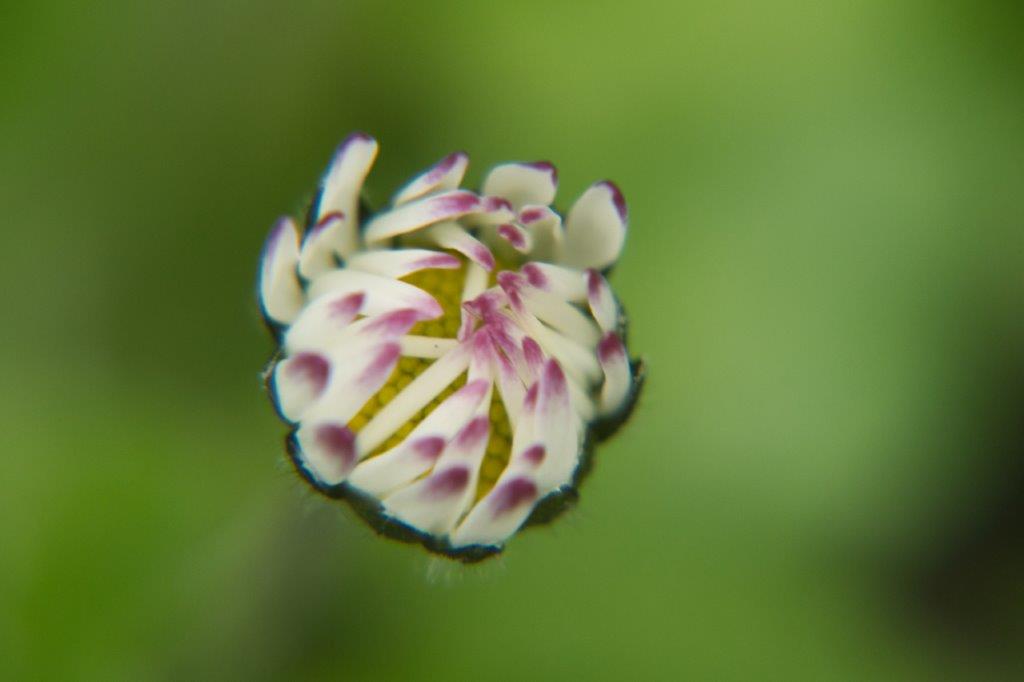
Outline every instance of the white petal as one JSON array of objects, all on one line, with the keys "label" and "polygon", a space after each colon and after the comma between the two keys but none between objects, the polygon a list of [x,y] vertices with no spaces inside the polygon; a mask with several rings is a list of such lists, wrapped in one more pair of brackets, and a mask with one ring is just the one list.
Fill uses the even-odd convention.
[{"label": "white petal", "polygon": [[601,373],[598,363],[592,352],[575,341],[550,330],[539,324],[531,325],[530,333],[538,341],[545,352],[553,356],[558,360],[569,375],[571,380],[581,386],[591,386],[600,379]]},{"label": "white petal", "polygon": [[526,369],[524,373],[524,379],[527,385],[531,385],[538,380],[546,359],[542,349],[534,338],[524,335],[521,343],[524,362]]},{"label": "white petal", "polygon": [[331,245],[336,252],[344,257],[358,249],[358,239],[355,221],[358,214],[358,202],[363,183],[376,157],[378,150],[377,141],[362,133],[356,133],[349,136],[339,147],[321,183],[313,212],[317,222],[330,213],[340,213],[347,218],[342,228],[332,236]]},{"label": "white petal", "polygon": [[413,335],[405,335],[400,340],[403,356],[419,358],[436,359],[446,354],[458,345],[458,341],[454,339]]},{"label": "white petal", "polygon": [[449,442],[433,471],[429,476],[397,491],[383,500],[386,513],[418,529],[439,535],[449,532],[475,497],[479,466],[485,453],[489,432],[489,420],[485,414],[473,419]]},{"label": "white petal", "polygon": [[589,422],[593,420],[596,413],[596,406],[593,399],[579,385],[571,376],[568,384],[571,404],[577,415],[583,422]]},{"label": "white petal", "polygon": [[453,547],[458,548],[476,545],[489,546],[499,546],[521,526],[533,509],[540,496],[539,490],[535,480],[529,474],[513,477],[502,476],[502,480],[490,491],[486,497],[474,506],[464,520],[452,534],[450,541]]},{"label": "white petal", "polygon": [[[516,368],[524,386],[530,386],[539,379],[547,358],[539,343],[535,339],[520,332],[517,338],[521,348],[515,355]],[[582,388],[580,381],[570,376],[568,383],[570,401],[578,417],[585,422],[592,421],[595,413],[595,407],[594,402],[587,391]],[[514,325],[511,329],[519,329]]]},{"label": "white petal", "polygon": [[517,251],[521,253],[530,253],[533,247],[533,239],[530,233],[523,228],[513,223],[505,223],[496,228],[497,234]]},{"label": "white petal", "polygon": [[393,200],[393,205],[397,206],[436,191],[456,189],[461,182],[467,168],[469,159],[467,154],[463,152],[457,152],[447,156],[432,167],[415,178],[397,193]]},{"label": "white petal", "polygon": [[499,285],[517,287],[525,305],[535,316],[561,333],[586,346],[594,346],[601,336],[598,327],[582,312],[559,297],[528,285],[526,278],[521,275],[509,272],[503,272],[498,275]]},{"label": "white petal", "polygon": [[301,312],[286,334],[284,346],[291,352],[306,349],[327,348],[342,340],[344,333],[364,307],[365,294],[359,291],[350,293],[343,292],[335,295],[326,295],[314,301]]},{"label": "white petal", "polygon": [[277,365],[272,380],[272,387],[281,413],[291,421],[310,418],[330,419],[347,423],[370,397],[379,391],[392,372],[400,354],[401,345],[397,340],[420,319],[414,310],[401,310],[371,318],[365,318],[324,339],[320,338],[302,346],[300,351]]},{"label": "white petal", "polygon": [[321,422],[313,424],[303,424],[296,433],[295,440],[298,445],[300,458],[319,481],[328,485],[335,485],[344,480],[355,464],[356,458],[353,433],[344,425],[336,422]]},{"label": "white petal", "polygon": [[[517,429],[513,438],[513,454],[505,473],[509,478],[528,472],[534,476],[542,495],[571,482],[572,475],[578,465],[580,438],[582,431],[582,423],[572,411],[570,403],[569,383],[555,360],[547,360],[539,378],[524,400],[524,423],[522,429]],[[536,445],[542,448],[543,454],[536,452]]]},{"label": "white petal", "polygon": [[625,240],[627,221],[626,205],[618,188],[612,182],[604,181],[591,186],[572,207],[566,221],[566,232],[561,259],[562,263],[579,268],[592,268],[601,270],[610,266],[617,260]]},{"label": "white petal", "polygon": [[600,411],[603,415],[613,413],[622,407],[628,397],[632,381],[631,369],[624,345],[616,333],[609,331],[602,340],[598,348],[598,355],[605,377],[601,392]]},{"label": "white petal", "polygon": [[579,421],[571,410],[569,394],[569,383],[556,360],[548,360],[542,373],[535,417],[535,440],[545,446],[546,456],[536,475],[542,494],[569,483],[578,463],[580,427]]},{"label": "white petal", "polygon": [[365,226],[364,239],[368,245],[379,244],[393,237],[413,231],[438,222],[455,219],[477,210],[480,205],[480,200],[474,193],[464,190],[455,190],[413,201],[377,215]]},{"label": "white petal", "polygon": [[366,298],[363,313],[369,316],[404,308],[418,309],[428,319],[434,319],[443,315],[443,310],[438,302],[422,289],[401,281],[355,270],[345,269],[336,269],[322,275],[313,280],[308,289],[308,299],[313,301],[324,295],[341,295],[360,291],[365,292]]},{"label": "white petal", "polygon": [[270,321],[285,325],[295,319],[303,304],[303,293],[296,275],[296,268],[298,257],[298,236],[295,222],[290,218],[281,218],[271,231],[265,244],[262,256],[259,288],[260,294],[260,304],[264,314]]},{"label": "white petal", "polygon": [[426,416],[398,446],[373,458],[365,460],[356,467],[351,476],[351,484],[374,495],[382,495],[411,481],[434,466],[445,445],[470,419],[490,393],[490,383],[485,380],[468,383],[450,396]]},{"label": "white petal", "polygon": [[498,352],[487,330],[481,329],[474,333],[468,343],[464,344],[470,353],[470,362],[467,375],[469,380],[484,378],[490,379],[493,375],[492,362]]},{"label": "white petal", "polygon": [[430,228],[425,236],[443,248],[450,249],[457,251],[489,271],[493,269],[495,265],[494,256],[486,246],[466,231],[463,227],[453,222],[442,222]]},{"label": "white petal", "polygon": [[583,272],[576,269],[542,262],[528,262],[521,267],[521,271],[532,287],[550,292],[572,303],[580,303],[586,301],[588,297],[586,278]]},{"label": "white petal", "polygon": [[284,346],[290,353],[306,350],[332,351],[348,349],[355,353],[357,346],[363,347],[387,341],[394,341],[407,332],[414,324],[427,318],[421,311],[413,308],[404,308],[385,312],[353,322],[354,314],[367,311],[358,307],[363,299],[362,293],[338,295],[325,295],[307,306],[285,336]]},{"label": "white petal", "polygon": [[464,349],[457,347],[447,354],[436,360],[414,379],[394,398],[381,409],[358,434],[358,452],[371,452],[409,420],[467,369],[470,360],[469,355]]},{"label": "white petal", "polygon": [[540,322],[527,307],[522,297],[514,287],[505,290],[512,306],[511,313],[515,320],[525,333],[534,338],[545,352],[557,358],[573,380],[582,386],[592,385],[600,379],[601,371],[593,352],[579,343],[549,328]]},{"label": "white petal", "polygon": [[518,454],[535,443],[537,402],[540,388],[539,375],[537,380],[530,384],[529,389],[525,391],[521,405],[519,422],[513,432],[511,447],[512,452],[509,464],[506,468],[516,465]]},{"label": "white petal", "polygon": [[610,286],[605,278],[594,269],[587,272],[589,306],[592,314],[603,332],[613,331],[617,326],[618,320],[618,305],[615,300]]},{"label": "white petal", "polygon": [[554,200],[557,189],[557,170],[548,162],[536,162],[534,163],[510,163],[497,166],[490,171],[483,182],[482,190],[485,195],[503,197],[512,203],[516,209],[526,204],[548,205]]},{"label": "white petal", "polygon": [[499,393],[511,426],[513,430],[517,427],[519,420],[526,388],[519,373],[511,360],[500,354],[495,370],[498,380]]},{"label": "white petal", "polygon": [[534,419],[532,435],[536,441],[527,447],[521,447],[530,434],[514,436],[514,456],[492,490],[474,507],[452,535],[452,546],[463,547],[472,545],[499,546],[526,521],[538,500],[545,494],[570,481],[578,461],[578,426],[570,410],[565,376],[554,361],[548,361],[539,384],[531,388],[524,402],[524,419],[520,427],[524,431],[530,428],[530,418]]},{"label": "white petal", "polygon": [[352,269],[397,279],[421,270],[434,268],[443,269],[457,269],[463,264],[456,256],[426,249],[388,249],[375,251],[365,251],[350,256],[346,261],[346,267]]},{"label": "white petal", "polygon": [[[485,291],[487,286],[488,272],[485,268],[471,261],[467,266],[466,274],[460,300],[469,301],[474,299]],[[461,323],[457,338],[464,341],[473,327],[473,316],[463,307],[461,311]]]},{"label": "white petal", "polygon": [[531,235],[533,239],[533,247],[531,251],[531,258],[542,261],[553,261],[557,260],[563,248],[564,236],[561,216],[547,206],[529,205],[519,210],[518,221]]},{"label": "white petal", "polygon": [[421,531],[437,535],[445,534],[454,526],[475,491],[477,475],[477,470],[463,463],[434,470],[429,476],[397,491],[383,501],[385,514]]},{"label": "white petal", "polygon": [[380,497],[411,482],[432,468],[443,450],[448,438],[436,435],[419,435],[411,434],[394,448],[359,463],[351,473],[349,481],[352,485],[369,494]]},{"label": "white petal", "polygon": [[311,279],[322,273],[337,267],[335,246],[341,238],[339,233],[351,229],[346,224],[348,218],[340,213],[328,213],[319,220],[306,234],[300,251],[299,262],[299,271],[304,278]]},{"label": "white petal", "polygon": [[283,417],[291,422],[297,422],[303,413],[323,392],[328,384],[331,368],[330,360],[322,353],[304,352],[292,356],[277,363],[271,376],[270,388],[276,407]]},{"label": "white petal", "polygon": [[334,421],[345,425],[356,415],[369,399],[379,391],[391,376],[400,356],[400,345],[395,342],[386,342],[365,348],[340,350],[331,355],[332,372],[326,389],[301,415],[302,421]]},{"label": "white petal", "polygon": [[467,226],[494,226],[514,220],[516,213],[511,203],[503,197],[489,196],[483,196],[477,209],[465,216],[462,220]]}]

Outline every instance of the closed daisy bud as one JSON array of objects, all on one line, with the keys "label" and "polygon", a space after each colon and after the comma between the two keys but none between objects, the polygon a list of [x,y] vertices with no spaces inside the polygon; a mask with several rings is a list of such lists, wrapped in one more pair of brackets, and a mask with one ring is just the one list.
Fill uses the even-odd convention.
[{"label": "closed daisy bud", "polygon": [[612,434],[629,417],[642,383],[642,367],[627,354],[624,313],[605,276],[624,248],[627,208],[618,187],[607,181],[594,184],[571,206],[565,219],[550,207],[557,191],[557,170],[547,162],[502,164],[489,172],[479,193],[459,188],[469,160],[462,152],[449,155],[398,190],[388,207],[366,216],[360,206],[361,188],[379,149],[373,138],[355,133],[340,146],[325,173],[301,234],[294,220],[284,217],[273,227],[263,252],[259,282],[260,309],[280,345],[266,376],[276,411],[292,426],[287,449],[297,470],[318,492],[348,501],[379,532],[466,562],[500,552],[509,538],[526,524],[550,520],[574,501],[594,443]]}]

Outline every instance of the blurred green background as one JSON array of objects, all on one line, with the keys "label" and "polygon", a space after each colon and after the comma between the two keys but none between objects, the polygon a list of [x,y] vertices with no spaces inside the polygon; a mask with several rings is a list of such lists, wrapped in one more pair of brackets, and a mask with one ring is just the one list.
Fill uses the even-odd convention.
[{"label": "blurred green background", "polygon": [[[1024,649],[1024,67],[1021,4],[1008,2],[403,3],[314,1],[57,2],[0,4],[0,193],[7,247],[0,250],[4,316],[0,362],[0,679],[592,679],[794,680],[1013,679]],[[616,179],[631,205],[630,239],[613,282],[632,315],[632,348],[649,360],[649,385],[631,425],[601,451],[578,510],[554,526],[517,536],[502,559],[469,569],[430,559],[418,549],[378,539],[350,514],[309,493],[282,460],[280,426],[260,389],[259,372],[271,350],[254,305],[255,258],[275,217],[299,210],[336,143],[355,128],[376,135],[383,150],[367,191],[378,205],[406,178],[455,148],[471,153],[471,184],[500,160],[551,158],[560,169],[562,207],[596,178]]]}]

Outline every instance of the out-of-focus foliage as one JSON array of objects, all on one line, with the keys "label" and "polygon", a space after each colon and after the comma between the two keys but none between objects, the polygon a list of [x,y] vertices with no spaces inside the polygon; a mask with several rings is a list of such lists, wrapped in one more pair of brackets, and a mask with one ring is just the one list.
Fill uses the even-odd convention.
[{"label": "out-of-focus foliage", "polygon": [[[1013,667],[1024,643],[1024,512],[1024,446],[1024,100],[1019,2],[647,3],[124,2],[57,2],[8,5],[0,11],[0,188],[5,244],[0,253],[4,353],[0,357],[0,679],[926,679],[964,677]],[[382,202],[403,179],[455,148],[472,154],[471,180],[499,160],[549,158],[560,168],[562,205],[600,175],[615,178],[630,201],[631,234],[614,282],[632,316],[631,346],[648,358],[649,384],[633,423],[600,453],[579,510],[553,528],[526,531],[503,558],[472,571],[432,562],[414,548],[379,540],[343,512],[306,492],[280,457],[282,430],[260,391],[259,371],[270,350],[252,301],[256,255],[275,216],[299,209],[335,144],[354,128],[378,137],[383,154],[369,184],[370,202]]]}]

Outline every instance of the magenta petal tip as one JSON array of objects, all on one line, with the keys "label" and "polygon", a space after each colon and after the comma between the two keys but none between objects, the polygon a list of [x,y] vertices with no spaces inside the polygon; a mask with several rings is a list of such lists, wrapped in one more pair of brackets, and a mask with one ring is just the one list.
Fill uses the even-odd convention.
[{"label": "magenta petal tip", "polygon": [[628,217],[628,213],[626,201],[619,187],[613,181],[605,180],[596,184],[606,187],[610,191],[612,200],[621,221],[626,224]]},{"label": "magenta petal tip", "polygon": [[343,471],[348,472],[354,466],[356,457],[355,446],[355,435],[348,427],[335,424],[324,424],[316,428],[315,437],[316,445],[327,455],[340,461]]},{"label": "magenta petal tip", "polygon": [[522,505],[534,501],[538,493],[536,484],[530,479],[522,477],[517,477],[502,483],[494,491],[492,512],[494,517],[496,518],[508,513]]},{"label": "magenta petal tip", "polygon": [[410,445],[417,455],[431,461],[435,460],[439,457],[445,446],[445,439],[439,436],[428,436],[416,440]]},{"label": "magenta petal tip", "polygon": [[608,332],[600,341],[598,347],[598,354],[602,363],[606,363],[625,358],[626,353],[624,345],[616,332]]},{"label": "magenta petal tip", "polygon": [[462,492],[467,486],[470,480],[470,471],[464,466],[453,466],[430,476],[427,482],[425,492],[427,497],[434,499],[443,499]]}]

